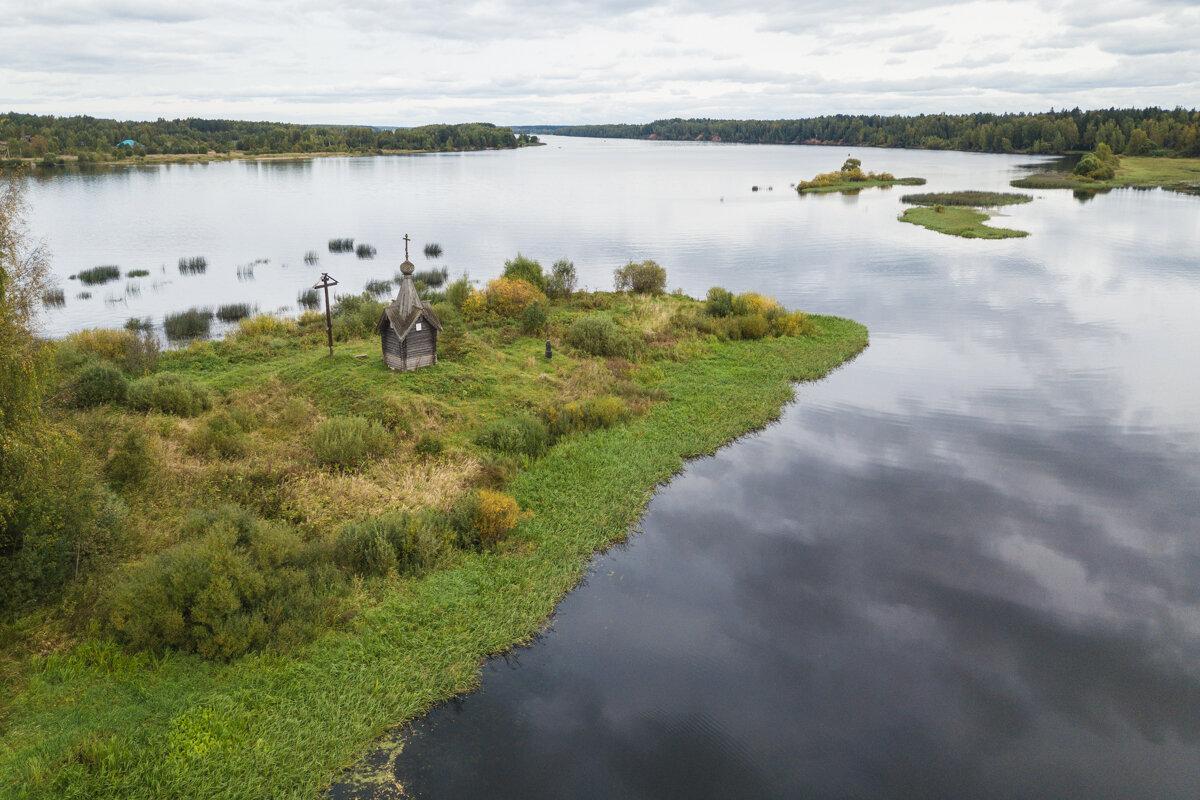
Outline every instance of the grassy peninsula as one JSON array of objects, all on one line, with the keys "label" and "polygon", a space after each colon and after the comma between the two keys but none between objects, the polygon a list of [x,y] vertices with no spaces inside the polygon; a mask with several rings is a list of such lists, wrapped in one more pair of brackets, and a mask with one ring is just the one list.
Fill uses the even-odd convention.
[{"label": "grassy peninsula", "polygon": [[984,224],[991,216],[975,208],[960,206],[939,206],[919,206],[906,209],[899,217],[900,221],[918,225],[943,234],[975,239],[993,239],[1020,238],[1028,236],[1028,232],[1007,228],[992,227]]},{"label": "grassy peninsula", "polygon": [[148,121],[123,121],[82,116],[64,117],[9,113],[0,115],[0,165],[36,164],[47,168],[68,164],[156,163],[240,159],[273,159],[355,154],[400,154],[517,148],[538,143],[537,137],[485,123],[386,128],[349,125],[308,125],[234,120],[184,119]]},{"label": "grassy peninsula", "polygon": [[1091,153],[1085,155],[1071,172],[1061,171],[1044,172],[1011,181],[1011,185],[1018,188],[1039,189],[1070,189],[1080,192],[1102,192],[1117,188],[1158,188],[1190,194],[1200,194],[1200,157],[1161,157],[1118,155],[1106,145],[1101,144]]},{"label": "grassy peninsula", "polygon": [[927,181],[923,178],[915,177],[897,178],[890,173],[885,172],[877,173],[864,171],[861,166],[861,160],[854,158],[847,158],[840,169],[834,172],[822,173],[809,180],[803,180],[796,184],[796,189],[799,194],[836,192],[847,193],[855,193],[867,188],[878,187],[888,187],[896,185],[922,185]]},{"label": "grassy peninsula", "polygon": [[971,190],[909,194],[901,196],[901,202],[912,205],[937,206],[995,207],[1027,203],[1033,200],[1032,196],[1020,193],[994,192]]},{"label": "grassy peninsula", "polygon": [[665,293],[666,271],[653,262],[630,263],[616,272],[616,292],[575,292],[574,266],[564,259],[548,270],[520,255],[483,289],[462,279],[422,291],[442,321],[438,365],[403,374],[384,369],[375,327],[383,306],[370,296],[343,297],[334,310],[335,353],[323,349],[323,314],[247,318],[231,336],[163,353],[143,331],[87,331],[50,344],[32,338],[29,325],[41,285],[39,260],[0,252],[0,360],[0,522],[5,536],[0,624],[0,768],[3,796],[117,798],[312,798],[391,727],[478,683],[481,660],[533,636],[597,550],[626,538],[656,486],[697,456],[775,419],[797,380],[817,380],[867,346],[866,328],[848,320],[786,311],[768,298],[713,289],[703,301]]}]

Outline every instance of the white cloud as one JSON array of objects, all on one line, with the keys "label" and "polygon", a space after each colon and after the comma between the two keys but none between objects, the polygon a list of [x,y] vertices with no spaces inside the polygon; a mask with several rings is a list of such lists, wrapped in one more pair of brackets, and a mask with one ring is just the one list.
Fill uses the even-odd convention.
[{"label": "white cloud", "polygon": [[437,121],[489,120],[497,123],[643,121],[666,116],[785,117],[827,113],[1037,110],[1052,106],[1200,105],[1200,9],[1192,2],[1148,0],[1104,8],[1072,0],[977,0],[967,3],[913,0],[901,6],[881,0],[839,5],[817,0],[698,0],[535,3],[531,0],[480,0],[462,3],[371,0],[278,0],[249,4],[220,0],[199,4],[144,0],[0,1],[0,110],[145,118],[196,115],[296,121],[413,124]]}]

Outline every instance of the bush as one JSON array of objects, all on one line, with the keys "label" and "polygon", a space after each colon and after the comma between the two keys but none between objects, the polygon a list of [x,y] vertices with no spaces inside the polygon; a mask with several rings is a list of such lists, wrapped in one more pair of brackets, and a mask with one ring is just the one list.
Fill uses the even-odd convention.
[{"label": "bush", "polygon": [[366,577],[385,576],[394,572],[409,574],[434,565],[444,549],[442,535],[432,524],[428,518],[402,512],[391,512],[367,520],[346,525],[340,533],[335,546],[335,558],[338,564],[352,573]]},{"label": "bush", "polygon": [[632,336],[623,330],[609,317],[600,313],[583,315],[573,321],[567,333],[566,340],[569,345],[582,352],[597,356],[635,358],[638,350],[638,344]]},{"label": "bush", "polygon": [[164,315],[163,325],[165,334],[169,340],[177,341],[208,336],[214,314],[210,308],[192,308],[186,311]]},{"label": "bush", "polygon": [[123,374],[115,368],[106,364],[94,364],[85,368],[75,379],[71,387],[71,401],[77,407],[87,408],[109,403],[120,403],[126,399],[129,389],[129,383]]},{"label": "bush", "polygon": [[355,416],[327,418],[317,426],[313,439],[313,449],[317,462],[322,466],[349,469],[359,467],[370,458],[379,454],[385,450],[390,440],[387,430],[378,422]]},{"label": "bush", "polygon": [[146,412],[157,411],[162,413],[188,417],[197,415],[211,407],[207,391],[190,380],[174,374],[160,374],[137,380],[130,385],[128,395],[128,404],[136,410]]},{"label": "bush", "polygon": [[157,367],[160,351],[159,339],[150,331],[144,331],[139,335],[134,336],[127,341],[123,365],[127,373],[133,376],[139,377],[153,373]]},{"label": "bush", "polygon": [[472,294],[472,290],[468,276],[465,274],[447,285],[445,291],[445,300],[457,309],[462,310],[467,298]]},{"label": "bush", "polygon": [[460,311],[448,302],[440,302],[433,305],[433,309],[442,325],[438,335],[438,359],[453,360],[459,358],[466,352],[466,327]]},{"label": "bush", "polygon": [[598,397],[564,403],[546,410],[544,415],[549,432],[555,438],[574,433],[612,427],[628,419],[630,414],[627,404],[621,398],[613,396]]},{"label": "bush", "polygon": [[517,526],[521,516],[520,508],[515,499],[505,493],[488,489],[478,489],[464,494],[448,513],[448,520],[455,534],[456,544],[462,548],[478,550],[492,546],[501,540]]},{"label": "bush", "polygon": [[816,326],[808,315],[800,311],[788,312],[781,310],[767,315],[767,319],[770,324],[772,334],[779,336],[789,336],[812,335],[816,333]]},{"label": "bush", "polygon": [[752,314],[760,314],[764,315],[781,307],[775,299],[751,292],[734,297],[732,303],[732,311],[734,315],[740,316]]},{"label": "bush", "polygon": [[521,315],[521,328],[522,332],[532,335],[542,332],[545,328],[548,321],[548,310],[546,304],[542,303],[534,303],[526,308]]},{"label": "bush", "polygon": [[469,318],[482,316],[486,313],[505,319],[518,319],[531,304],[548,302],[546,296],[535,286],[526,280],[501,277],[490,282],[484,292],[472,292],[463,304],[463,313]]},{"label": "bush", "polygon": [[334,338],[338,341],[345,341],[374,335],[386,306],[369,294],[338,297],[333,309],[333,328]]},{"label": "bush", "polygon": [[245,454],[247,447],[243,429],[228,412],[218,412],[207,419],[193,430],[188,439],[187,445],[190,452],[197,455],[215,455],[221,458],[235,458]]},{"label": "bush", "polygon": [[544,454],[550,443],[550,437],[546,425],[537,417],[530,414],[523,413],[494,421],[479,432],[475,438],[477,444],[504,454],[536,457]]},{"label": "bush", "polygon": [[335,570],[321,565],[313,546],[305,544],[292,528],[265,522],[234,506],[213,511],[193,513],[183,525],[181,543],[128,569],[104,600],[104,621],[118,640],[129,648],[159,652],[172,649],[222,661],[271,646],[282,648],[308,641],[334,621],[340,581]]},{"label": "bush", "polygon": [[257,337],[274,337],[294,335],[297,331],[297,327],[294,321],[280,318],[269,314],[261,314],[241,320],[238,327],[237,335],[250,338]]},{"label": "bush", "polygon": [[124,359],[131,340],[136,337],[130,330],[104,329],[85,329],[71,334],[65,338],[66,343],[82,351],[90,353],[114,363],[121,363]]},{"label": "bush", "polygon": [[770,326],[765,316],[760,313],[754,313],[737,317],[739,333],[739,338],[751,340],[760,339],[767,335],[770,330]]},{"label": "bush", "polygon": [[545,292],[550,298],[561,299],[570,297],[574,292],[577,281],[577,276],[575,266],[570,260],[560,259],[553,265],[550,276],[546,279]]},{"label": "bush", "polygon": [[424,434],[418,438],[414,448],[415,453],[421,456],[428,457],[435,457],[441,454],[444,450],[444,446],[440,438],[430,434]]},{"label": "bush", "polygon": [[504,278],[526,281],[534,286],[540,291],[544,291],[546,287],[546,279],[539,261],[525,257],[518,252],[517,257],[505,262],[503,274]]},{"label": "bush", "polygon": [[615,287],[617,291],[631,291],[635,293],[656,295],[661,294],[665,291],[667,276],[665,269],[652,260],[648,260],[641,262],[630,262],[626,265],[614,271]]},{"label": "bush", "polygon": [[734,297],[732,293],[721,287],[711,287],[707,294],[705,308],[708,314],[715,317],[725,317],[733,314],[733,303]]},{"label": "bush", "polygon": [[110,456],[105,465],[105,473],[110,483],[120,488],[139,485],[147,478],[152,470],[153,464],[146,434],[138,428],[131,428]]}]

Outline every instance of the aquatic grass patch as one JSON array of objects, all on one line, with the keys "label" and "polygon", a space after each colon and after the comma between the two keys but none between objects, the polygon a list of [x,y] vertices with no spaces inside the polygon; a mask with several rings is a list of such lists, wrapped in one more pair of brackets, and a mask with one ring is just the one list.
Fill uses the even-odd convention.
[{"label": "aquatic grass patch", "polygon": [[441,287],[448,280],[448,268],[443,268],[439,269],[419,270],[413,273],[413,281],[426,287],[435,288]]},{"label": "aquatic grass patch", "polygon": [[357,258],[361,260],[373,259],[377,252],[375,247],[366,243],[359,243],[354,250]]},{"label": "aquatic grass patch", "polygon": [[97,285],[102,285],[111,281],[117,280],[120,276],[120,268],[116,265],[100,265],[88,269],[82,270],[76,274],[77,279],[83,284],[88,286]]},{"label": "aquatic grass patch", "polygon": [[214,313],[211,308],[199,308],[195,307],[182,312],[170,313],[164,316],[163,325],[164,333],[169,340],[178,341],[205,337],[209,335]]},{"label": "aquatic grass patch", "polygon": [[355,240],[352,238],[333,238],[328,241],[328,251],[332,253],[345,253],[353,251],[355,246]]},{"label": "aquatic grass patch", "polygon": [[150,274],[149,270],[143,269],[135,269],[133,270],[129,270],[126,274],[126,278],[135,278],[148,277]]},{"label": "aquatic grass patch", "polygon": [[914,205],[935,206],[995,207],[1009,205],[1029,203],[1033,200],[1032,196],[1020,193],[995,192],[971,190],[963,191],[907,194],[901,197],[901,202]]},{"label": "aquatic grass patch", "polygon": [[41,300],[44,306],[49,307],[61,307],[65,306],[66,298],[64,290],[60,288],[53,288],[42,291]]},{"label": "aquatic grass patch", "polygon": [[143,318],[131,317],[124,322],[124,329],[133,332],[149,332],[153,330],[153,324],[151,318],[147,317]]},{"label": "aquatic grass patch", "polygon": [[302,290],[298,293],[297,300],[298,305],[302,308],[310,310],[318,308],[320,304],[320,296],[317,290],[312,288]]},{"label": "aquatic grass patch", "polygon": [[318,252],[314,250],[308,250],[303,257],[304,264],[311,266],[316,264],[319,262],[320,256]]},{"label": "aquatic grass patch", "polygon": [[197,275],[206,273],[208,263],[206,257],[202,256],[195,256],[191,257],[181,257],[178,261],[178,270],[181,275]]},{"label": "aquatic grass patch", "polygon": [[369,280],[365,286],[365,292],[374,296],[386,295],[391,292],[393,285],[391,281],[383,280]]},{"label": "aquatic grass patch", "polygon": [[899,221],[914,224],[944,234],[974,239],[995,239],[1020,238],[1028,236],[1028,232],[1013,229],[993,227],[983,224],[990,219],[990,215],[972,208],[961,207],[917,206],[905,210],[899,217]]},{"label": "aquatic grass patch", "polygon": [[237,322],[250,316],[254,313],[255,308],[249,304],[245,303],[234,303],[219,306],[216,312],[216,318],[225,323]]},{"label": "aquatic grass patch", "polygon": [[443,247],[438,243],[432,242],[424,245],[423,251],[426,258],[431,259],[435,259],[441,257],[443,253]]},{"label": "aquatic grass patch", "polygon": [[254,280],[256,263],[239,264],[236,268],[236,276],[238,281],[242,282],[250,280]]}]

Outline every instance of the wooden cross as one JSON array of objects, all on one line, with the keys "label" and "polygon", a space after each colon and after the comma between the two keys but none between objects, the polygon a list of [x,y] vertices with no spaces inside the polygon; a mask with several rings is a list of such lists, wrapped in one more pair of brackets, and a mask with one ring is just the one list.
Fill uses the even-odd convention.
[{"label": "wooden cross", "polygon": [[403,238],[405,245],[405,261],[409,260],[409,254],[408,245],[410,238],[408,234],[406,233]]},{"label": "wooden cross", "polygon": [[320,282],[313,287],[315,289],[324,289],[325,304],[327,327],[327,335],[329,355],[333,356],[332,326],[330,304],[328,291],[329,287],[338,285],[338,281],[334,279],[327,273],[323,272],[321,276]]}]

